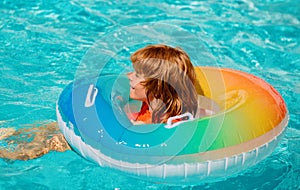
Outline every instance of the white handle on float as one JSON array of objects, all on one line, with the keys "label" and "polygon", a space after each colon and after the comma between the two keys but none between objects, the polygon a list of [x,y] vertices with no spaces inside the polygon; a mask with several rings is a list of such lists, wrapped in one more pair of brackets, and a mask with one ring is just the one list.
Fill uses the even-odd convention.
[{"label": "white handle on float", "polygon": [[95,101],[98,91],[98,90],[92,83],[89,87],[86,98],[85,103],[85,107],[92,107],[90,106],[94,105]]},{"label": "white handle on float", "polygon": [[[175,127],[180,124],[194,119],[193,115],[191,113],[187,112],[186,113],[176,116],[175,116],[168,118],[167,122],[167,126],[166,124],[165,128],[170,129]],[[174,123],[174,120],[178,120],[177,119],[184,119],[186,120],[179,121]],[[185,119],[187,116],[188,119]]]}]

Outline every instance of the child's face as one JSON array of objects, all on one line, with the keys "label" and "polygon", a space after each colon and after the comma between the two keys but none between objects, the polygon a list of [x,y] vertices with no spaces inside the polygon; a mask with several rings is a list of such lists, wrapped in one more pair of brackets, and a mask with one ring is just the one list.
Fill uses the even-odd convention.
[{"label": "child's face", "polygon": [[143,77],[135,72],[130,72],[132,73],[128,73],[127,75],[130,81],[130,98],[141,101],[147,101],[146,91],[144,86],[140,84],[142,83],[141,82],[145,80]]}]

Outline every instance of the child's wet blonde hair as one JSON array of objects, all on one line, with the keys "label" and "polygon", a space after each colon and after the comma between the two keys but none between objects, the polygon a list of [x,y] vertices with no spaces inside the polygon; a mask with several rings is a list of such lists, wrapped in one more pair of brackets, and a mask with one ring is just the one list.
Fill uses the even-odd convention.
[{"label": "child's wet blonde hair", "polygon": [[175,48],[165,45],[159,44],[157,45],[150,45],[137,51],[131,55],[131,59],[134,68],[137,74],[141,75],[146,79],[141,83],[145,88],[148,101],[152,98],[159,100],[157,105],[152,112],[152,122],[157,123],[165,123],[169,117],[178,115],[189,112],[195,116],[197,111],[198,99],[196,89],[195,90],[196,76],[195,71],[188,55],[180,48]]}]

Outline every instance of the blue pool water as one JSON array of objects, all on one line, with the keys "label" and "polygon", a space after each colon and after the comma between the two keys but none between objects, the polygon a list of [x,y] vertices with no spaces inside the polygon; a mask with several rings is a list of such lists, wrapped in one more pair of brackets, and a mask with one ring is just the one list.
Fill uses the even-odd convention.
[{"label": "blue pool water", "polygon": [[[114,49],[118,40],[124,41],[126,53],[120,53],[118,64],[129,65],[128,54],[136,48],[129,42],[133,40],[126,35],[118,36],[121,27],[141,25],[141,32],[147,33],[148,39],[137,36],[135,40],[140,41],[140,45],[145,41],[170,41],[170,35],[177,42],[170,29],[180,28],[193,36],[206,57],[203,61],[192,59],[195,65],[209,65],[232,68],[248,72],[264,79],[272,85],[281,93],[287,104],[290,114],[290,121],[283,140],[273,154],[255,166],[238,175],[219,182],[201,184],[197,186],[171,186],[133,179],[101,167],[87,161],[72,151],[62,153],[52,152],[40,158],[27,161],[12,161],[0,160],[0,189],[148,189],[300,189],[300,47],[300,5],[298,0],[272,0],[188,1],[161,1],[141,2],[132,0],[113,2],[84,0],[26,1],[1,0],[0,5],[0,75],[0,111],[0,127],[21,127],[27,124],[48,123],[56,120],[55,103],[64,87],[74,79],[78,70],[84,68],[82,60],[92,47],[100,41],[104,47]],[[162,23],[161,28],[145,30],[143,26],[158,22]],[[116,38],[109,41],[102,40],[111,34]],[[190,57],[198,57],[197,52],[189,51]],[[118,67],[111,67],[109,72],[117,72]],[[184,46],[189,46],[189,41],[179,42]]]}]

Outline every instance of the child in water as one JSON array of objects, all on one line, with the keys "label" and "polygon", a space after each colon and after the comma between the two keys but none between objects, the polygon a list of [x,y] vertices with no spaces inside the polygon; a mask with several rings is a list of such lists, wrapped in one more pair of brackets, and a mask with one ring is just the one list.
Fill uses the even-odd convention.
[{"label": "child in water", "polygon": [[[139,113],[128,114],[131,121],[135,124],[166,123],[169,117],[180,115],[187,112],[191,113],[194,117],[198,117],[212,114],[212,111],[200,107],[199,100],[199,95],[204,96],[200,86],[196,81],[196,73],[188,55],[181,48],[175,48],[165,45],[157,44],[159,45],[150,45],[140,49],[131,55],[131,60],[135,71],[127,75],[130,81],[130,98],[137,100],[142,101],[142,106]],[[60,132],[56,122],[44,126],[27,129],[0,128],[0,142],[3,141],[8,145],[4,148],[0,146],[0,158],[25,160],[39,157],[51,151],[65,151],[71,149],[63,136]]]},{"label": "child in water", "polygon": [[[199,117],[213,114],[212,110],[201,108],[198,103],[199,97],[203,97],[203,92],[196,80],[195,70],[188,55],[181,49],[159,44],[160,45],[150,45],[137,51],[131,55],[131,60],[135,71],[127,75],[130,81],[130,98],[144,102],[143,103],[140,112],[132,114],[129,116],[133,124],[166,123],[168,119],[173,116],[177,116],[187,112],[191,113],[194,117]],[[197,85],[198,92],[195,90]]]}]

